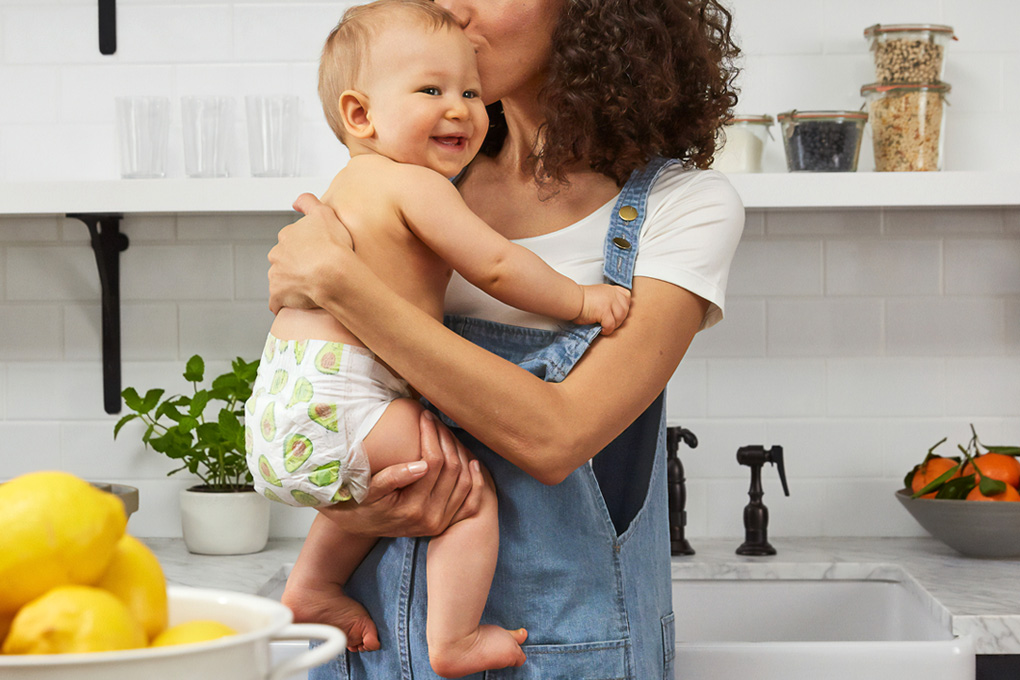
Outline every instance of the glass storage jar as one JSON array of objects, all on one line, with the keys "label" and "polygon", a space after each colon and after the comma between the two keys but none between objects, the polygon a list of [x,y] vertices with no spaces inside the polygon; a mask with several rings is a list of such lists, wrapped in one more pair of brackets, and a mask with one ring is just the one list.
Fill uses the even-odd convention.
[{"label": "glass storage jar", "polygon": [[746,115],[736,114],[719,131],[717,135],[717,152],[711,168],[727,173],[756,173],[761,171],[764,148],[771,135],[770,129],[774,119],[768,115]]},{"label": "glass storage jar", "polygon": [[876,79],[879,83],[912,82],[910,83],[941,81],[944,75],[946,49],[950,41],[956,39],[953,29],[949,26],[930,24],[876,24],[865,29],[864,36],[870,43],[870,48],[874,55]]},{"label": "glass storage jar", "polygon": [[781,125],[788,170],[792,172],[808,171],[823,172],[851,172],[856,171],[863,130],[868,118],[866,113],[858,111],[800,111],[794,110],[777,115]]},{"label": "glass storage jar", "polygon": [[945,95],[951,90],[948,83],[931,83],[871,84],[861,87],[861,95],[867,98],[871,122],[876,171],[936,171],[941,169],[945,121]]}]

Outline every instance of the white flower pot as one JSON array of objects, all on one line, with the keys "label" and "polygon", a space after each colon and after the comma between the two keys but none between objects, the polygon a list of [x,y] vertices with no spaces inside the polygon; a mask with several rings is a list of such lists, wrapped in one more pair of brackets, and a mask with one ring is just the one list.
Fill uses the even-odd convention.
[{"label": "white flower pot", "polygon": [[203,487],[199,486],[180,491],[182,530],[185,544],[190,553],[213,555],[225,555],[246,554],[261,551],[268,543],[270,503],[253,490],[236,492],[205,491]]}]

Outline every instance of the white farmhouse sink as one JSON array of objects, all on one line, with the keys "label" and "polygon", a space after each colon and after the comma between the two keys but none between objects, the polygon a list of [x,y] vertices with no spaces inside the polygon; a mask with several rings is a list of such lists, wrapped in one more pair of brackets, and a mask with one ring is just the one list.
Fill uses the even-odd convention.
[{"label": "white farmhouse sink", "polygon": [[673,598],[676,621],[676,678],[684,680],[862,680],[901,680],[905,678],[925,678],[929,680],[975,680],[975,650],[970,638],[953,638],[950,615],[898,567],[883,568],[880,579],[851,580],[703,579],[674,578]]},{"label": "white farmhouse sink", "polygon": [[[697,571],[674,570],[673,592],[676,632],[676,680],[906,680],[975,680],[975,651],[971,638],[953,638],[951,615],[902,569],[887,565],[858,565],[842,563],[838,575],[808,568],[811,577],[799,580],[777,579],[772,571],[745,565],[740,579],[735,572],[723,571],[712,577],[700,578]],[[259,593],[279,599],[289,568],[288,564]],[[303,651],[303,644],[272,643],[273,659],[281,659]]]}]

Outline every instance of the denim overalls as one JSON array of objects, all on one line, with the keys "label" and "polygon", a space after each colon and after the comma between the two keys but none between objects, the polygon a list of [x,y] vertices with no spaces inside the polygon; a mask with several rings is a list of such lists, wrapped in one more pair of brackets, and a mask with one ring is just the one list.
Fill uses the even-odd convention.
[{"label": "denim overalls", "polygon": [[[486,466],[495,480],[499,502],[500,554],[483,621],[513,629],[528,628],[525,665],[468,676],[473,680],[672,680],[674,643],[666,482],[664,394],[660,397],[613,442],[559,485],[545,486],[484,447],[468,433],[458,429],[455,434]],[[429,663],[425,637],[427,539],[381,539],[353,576],[346,591],[368,609],[378,627],[382,651],[345,654],[308,675],[314,680],[436,680]],[[471,318],[447,317],[446,322],[456,333],[554,383],[562,380],[598,334],[599,326],[579,326],[560,332],[524,328]],[[605,279],[629,288],[649,190],[661,171],[675,161],[654,158],[647,167],[634,173],[620,193],[605,240]]]}]

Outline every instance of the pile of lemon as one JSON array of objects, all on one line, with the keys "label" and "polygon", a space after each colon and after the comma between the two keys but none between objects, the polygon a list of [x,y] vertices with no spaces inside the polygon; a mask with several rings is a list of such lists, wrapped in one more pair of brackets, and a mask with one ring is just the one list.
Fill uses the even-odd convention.
[{"label": "pile of lemon", "polygon": [[70,474],[50,471],[26,474],[0,485],[0,651],[4,654],[48,654],[110,651],[196,642],[236,633],[231,628],[214,621],[190,621],[168,628],[168,607],[165,577],[156,556],[142,543],[125,532],[127,520],[121,500]]}]

